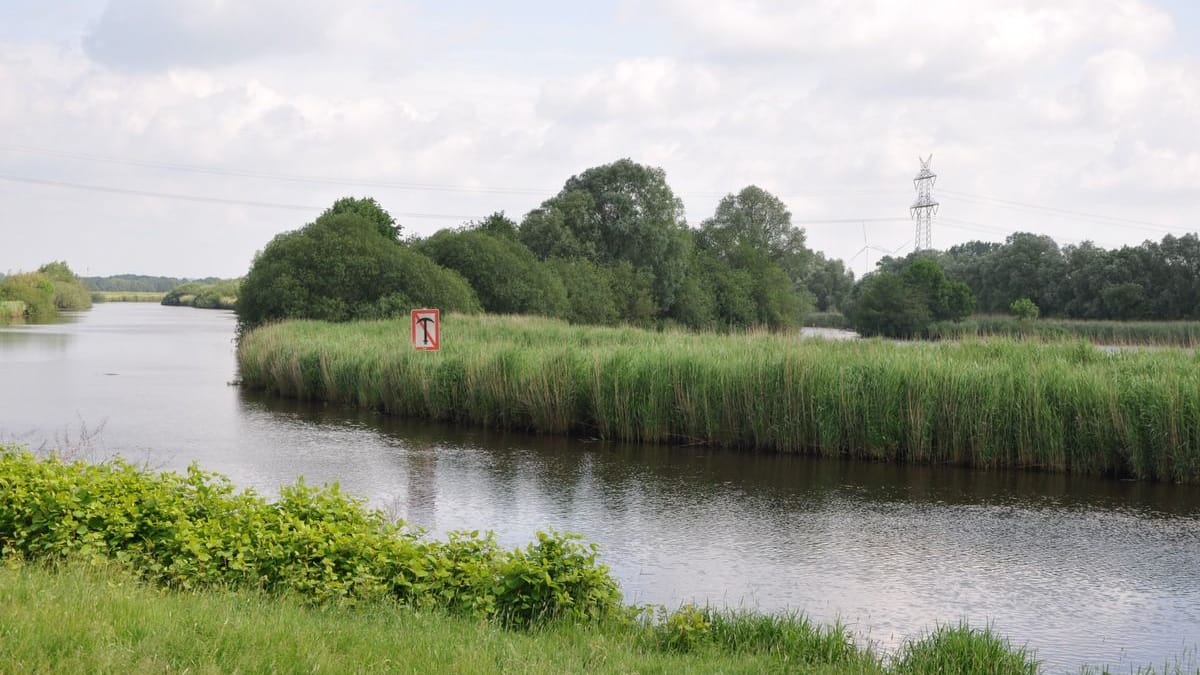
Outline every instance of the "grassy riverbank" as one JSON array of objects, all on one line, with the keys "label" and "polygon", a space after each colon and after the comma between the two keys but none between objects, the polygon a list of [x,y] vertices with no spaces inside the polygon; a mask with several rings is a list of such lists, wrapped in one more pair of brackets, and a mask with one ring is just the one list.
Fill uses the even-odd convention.
[{"label": "grassy riverbank", "polygon": [[854,643],[844,626],[817,626],[801,616],[734,613],[685,606],[671,613],[622,606],[608,570],[571,537],[542,535],[527,548],[506,553],[475,533],[452,535],[446,543],[425,540],[333,488],[285,487],[278,503],[267,503],[252,492],[235,492],[225,479],[193,469],[185,475],[149,473],[121,462],[96,465],[37,457],[13,447],[0,452],[0,662],[22,671],[71,672],[181,670],[208,672],[310,671],[503,672],[515,667],[528,672],[882,672],[1036,672],[1034,657],[986,631],[954,626],[910,642],[888,661]]},{"label": "grassy riverbank", "polygon": [[1193,348],[1200,345],[1200,322],[1190,321],[1116,321],[1051,319],[1021,320],[1011,316],[989,315],[978,315],[961,322],[946,322],[934,324],[930,329],[930,339],[959,339],[973,337],[1005,337],[1051,341],[1084,339],[1096,344],[1119,346],[1175,346]]},{"label": "grassy riverbank", "polygon": [[91,295],[93,302],[97,303],[114,302],[147,302],[160,303],[166,294],[165,292],[142,291],[92,291]]},{"label": "grassy riverbank", "polygon": [[448,316],[441,353],[416,353],[407,345],[408,321],[348,323],[288,322],[252,331],[241,341],[238,357],[244,384],[286,396],[338,402],[400,415],[552,433],[571,433],[637,441],[693,443],[893,461],[1042,469],[1200,483],[1200,356],[1179,350],[1106,354],[1082,343],[1033,344],[1000,340],[898,345],[879,341],[830,342],[764,334],[726,336],[570,326],[553,320],[490,316]]}]

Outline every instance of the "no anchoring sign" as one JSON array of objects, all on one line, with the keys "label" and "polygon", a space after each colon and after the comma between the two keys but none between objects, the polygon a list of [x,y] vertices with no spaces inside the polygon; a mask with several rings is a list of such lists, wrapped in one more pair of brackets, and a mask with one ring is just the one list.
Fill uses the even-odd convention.
[{"label": "no anchoring sign", "polygon": [[440,311],[436,309],[413,309],[411,313],[411,340],[414,348],[418,350],[438,351],[440,347]]}]

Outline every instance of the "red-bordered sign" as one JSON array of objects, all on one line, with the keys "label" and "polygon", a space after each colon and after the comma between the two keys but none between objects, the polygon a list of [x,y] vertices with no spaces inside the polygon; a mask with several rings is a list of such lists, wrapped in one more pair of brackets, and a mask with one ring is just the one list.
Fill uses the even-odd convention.
[{"label": "red-bordered sign", "polygon": [[413,309],[411,313],[411,342],[416,350],[436,351],[440,350],[440,311],[436,309]]}]

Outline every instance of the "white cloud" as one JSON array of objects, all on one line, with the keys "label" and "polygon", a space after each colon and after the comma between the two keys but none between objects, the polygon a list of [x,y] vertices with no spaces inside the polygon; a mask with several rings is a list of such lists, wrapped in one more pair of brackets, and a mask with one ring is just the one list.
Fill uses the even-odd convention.
[{"label": "white cloud", "polygon": [[[15,131],[4,142],[141,161],[419,185],[535,188],[535,192],[362,188],[175,171],[0,149],[0,173],[143,190],[321,206],[346,193],[374,193],[391,211],[477,216],[502,208],[517,217],[556,191],[572,173],[625,156],[665,168],[693,223],[710,215],[719,196],[754,182],[782,196],[799,221],[894,216],[898,222],[867,225],[874,246],[896,247],[912,236],[906,219],[917,155],[934,152],[939,188],[1170,223],[1190,217],[1200,193],[1200,67],[1173,47],[1171,18],[1146,1],[808,2],[716,0],[705,5],[663,0],[654,20],[629,2],[611,25],[576,26],[593,44],[621,44],[607,52],[584,51],[565,60],[505,34],[512,24],[479,10],[434,20],[405,6],[362,0],[348,4],[187,1],[166,9],[112,0],[88,34],[118,41],[111,52],[33,38],[0,45],[0,127]],[[0,231],[33,222],[54,237],[30,233],[17,252],[1,247],[0,269],[66,258],[107,273],[238,274],[272,234],[301,225],[311,214],[202,204],[0,183]],[[988,225],[992,234],[935,226],[935,244],[1003,236],[1004,230],[1041,228],[1066,240],[1092,237],[1109,246],[1147,235],[1070,219],[990,207],[944,194],[942,215]],[[810,242],[838,258],[862,248],[861,226],[836,223],[809,227]],[[297,30],[258,41],[265,19],[284,12]],[[428,233],[456,219],[400,218],[412,232]]]}]

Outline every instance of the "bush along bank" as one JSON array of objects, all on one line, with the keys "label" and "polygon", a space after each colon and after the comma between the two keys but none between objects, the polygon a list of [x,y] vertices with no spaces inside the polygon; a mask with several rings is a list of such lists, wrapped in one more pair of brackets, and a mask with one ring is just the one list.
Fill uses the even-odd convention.
[{"label": "bush along bank", "polygon": [[[80,620],[46,622],[46,605],[74,603],[81,593],[35,593],[36,601],[20,587],[86,587],[95,576],[79,575],[79,561],[98,569],[103,587],[90,600],[87,615],[119,612],[128,620],[131,605],[166,617],[156,631],[194,633],[205,620],[197,614],[182,628],[169,624],[198,606],[221,608],[219,621],[254,622],[241,615],[258,611],[266,591],[299,632],[320,633],[342,625],[370,629],[388,611],[418,611],[413,621],[469,641],[494,642],[486,625],[530,631],[531,652],[556,650],[577,642],[590,663],[602,642],[615,661],[635,667],[646,661],[714,671],[815,669],[832,673],[934,672],[1037,672],[1034,656],[985,630],[946,627],[907,643],[888,663],[869,648],[857,646],[843,625],[819,626],[796,614],[768,615],[684,606],[673,612],[622,606],[618,587],[592,547],[567,534],[539,534],[535,543],[509,552],[475,533],[457,533],[444,542],[424,539],[331,487],[291,486],[272,504],[250,491],[236,492],[225,478],[193,468],[184,475],[146,472],[120,461],[96,465],[35,456],[21,449],[0,447],[0,550],[8,564],[0,569],[0,598],[15,596],[0,613],[33,631],[10,656],[52,667],[59,656],[79,663],[120,657],[120,653],[88,655],[85,650],[111,649],[110,641],[63,652],[49,632],[79,628]],[[191,591],[178,599],[127,589],[106,601],[106,591],[125,585],[115,573],[134,573],[152,585]],[[240,661],[246,658],[233,645],[203,657]],[[304,605],[330,608],[319,616],[303,614]],[[294,656],[295,649],[283,645],[280,658]],[[49,654],[38,651],[37,644],[49,644]],[[11,649],[0,640],[0,656]],[[155,654],[172,662],[176,654]],[[161,640],[144,649],[163,648]],[[35,569],[21,563],[40,561]]]},{"label": "bush along bank", "polygon": [[416,353],[407,345],[408,323],[393,321],[334,324],[306,321],[277,324],[252,331],[242,338],[237,355],[244,384],[289,397],[337,402],[407,416],[550,433],[574,433],[632,441],[692,443],[892,461],[1042,469],[1181,482],[1200,482],[1200,355],[1179,350],[1106,354],[1084,343],[1035,344],[999,340],[897,345],[880,341],[831,342],[765,334],[723,335],[574,327],[553,320],[516,317],[450,315],[445,319],[443,349],[438,353]]},{"label": "bush along bank", "polygon": [[0,450],[0,553],[31,558],[94,555],[124,563],[151,581],[172,588],[239,587],[291,593],[313,600],[393,598],[420,608],[446,610],[523,626],[558,617],[597,621],[620,608],[620,593],[607,568],[597,562],[595,549],[564,533],[539,533],[537,541],[522,549],[506,550],[478,532],[453,534],[447,542],[427,539],[367,508],[335,487],[316,488],[302,483],[283,488],[279,501],[271,503],[251,491],[236,491],[228,480],[193,467],[184,475],[147,473],[121,461],[95,465],[40,458],[12,448]]}]

